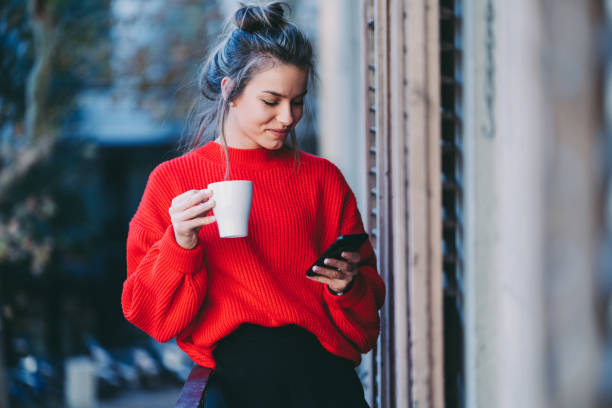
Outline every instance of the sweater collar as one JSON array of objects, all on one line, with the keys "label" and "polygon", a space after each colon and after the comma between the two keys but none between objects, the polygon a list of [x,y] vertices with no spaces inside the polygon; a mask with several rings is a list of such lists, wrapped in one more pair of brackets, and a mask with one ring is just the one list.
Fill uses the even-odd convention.
[{"label": "sweater collar", "polygon": [[[292,160],[292,154],[291,149],[284,147],[278,150],[269,150],[264,148],[250,149],[241,149],[228,147],[230,166],[245,167],[263,169],[275,166]],[[224,149],[222,145],[214,141],[210,141],[203,146],[197,149],[195,152],[210,160],[224,165],[226,160]]]}]

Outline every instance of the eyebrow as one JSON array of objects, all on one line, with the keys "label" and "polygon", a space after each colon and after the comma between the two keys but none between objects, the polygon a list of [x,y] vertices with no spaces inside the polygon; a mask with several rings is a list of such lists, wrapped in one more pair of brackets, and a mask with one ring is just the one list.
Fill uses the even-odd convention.
[{"label": "eyebrow", "polygon": [[[275,96],[287,98],[287,96],[274,91],[266,90],[265,90],[261,92],[264,93],[268,93]],[[305,96],[307,92],[307,90],[305,90],[305,91],[295,97],[294,99],[297,98]]]}]

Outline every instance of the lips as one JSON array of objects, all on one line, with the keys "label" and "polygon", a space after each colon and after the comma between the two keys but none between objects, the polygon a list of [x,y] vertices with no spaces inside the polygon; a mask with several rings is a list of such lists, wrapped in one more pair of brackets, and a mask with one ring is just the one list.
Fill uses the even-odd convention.
[{"label": "lips", "polygon": [[288,135],[289,131],[290,130],[284,129],[269,129],[270,132],[277,137],[282,138],[286,137]]}]

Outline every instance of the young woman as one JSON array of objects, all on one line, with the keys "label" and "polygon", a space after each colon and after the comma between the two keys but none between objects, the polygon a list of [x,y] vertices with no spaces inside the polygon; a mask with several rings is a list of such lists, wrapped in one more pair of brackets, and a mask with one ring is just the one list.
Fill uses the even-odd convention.
[{"label": "young woman", "polygon": [[[294,129],[300,120],[309,78],[314,73],[312,45],[298,29],[284,18],[284,3],[272,3],[265,6],[242,6],[233,16],[233,26],[203,66],[200,83],[201,93],[215,106],[203,113],[188,154],[160,164],[151,174],[139,207],[130,224],[127,246],[127,276],[121,300],[125,317],[161,343],[173,338],[197,364],[214,369],[206,393],[206,407],[367,407],[362,387],[354,369],[363,354],[374,346],[379,332],[378,312],[384,300],[385,287],[376,270],[376,259],[369,240],[358,252],[344,252],[343,261],[328,259],[326,268],[317,268],[315,277],[306,277],[306,270],[339,235],[365,232],[355,198],[338,168],[326,160],[297,150]],[[204,186],[225,179],[247,179],[253,181],[253,197],[248,237],[220,239],[214,217],[215,199]]]}]

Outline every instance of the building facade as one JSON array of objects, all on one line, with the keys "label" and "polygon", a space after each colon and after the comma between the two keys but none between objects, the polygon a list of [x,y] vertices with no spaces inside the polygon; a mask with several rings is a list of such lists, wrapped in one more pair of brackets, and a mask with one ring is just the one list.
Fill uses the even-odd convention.
[{"label": "building facade", "polygon": [[[585,2],[542,0],[362,0],[359,25],[362,35],[361,67],[343,74],[362,78],[351,84],[362,91],[361,132],[333,132],[334,143],[322,143],[321,153],[356,171],[360,205],[378,255],[379,269],[388,287],[380,340],[370,358],[366,383],[372,407],[603,407],[611,404],[612,243],[610,170],[612,166],[610,90],[610,1]],[[344,18],[354,15],[355,2],[321,6],[321,12]],[[333,137],[325,128],[330,119],[343,123],[355,120],[355,113],[340,113],[329,119],[322,118],[321,138]],[[341,31],[339,24],[319,34],[322,50],[339,42],[325,39]],[[357,160],[345,143],[361,144],[361,157]],[[341,53],[321,53],[332,61]],[[325,109],[327,101],[321,97],[320,108]]]}]

